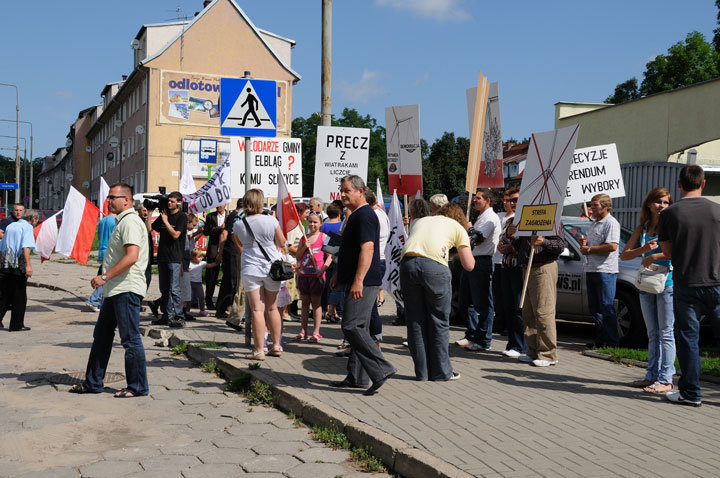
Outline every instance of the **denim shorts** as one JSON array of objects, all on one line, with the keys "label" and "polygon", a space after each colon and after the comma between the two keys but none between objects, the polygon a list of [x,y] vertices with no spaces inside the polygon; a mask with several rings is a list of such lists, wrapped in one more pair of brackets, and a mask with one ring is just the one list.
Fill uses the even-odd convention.
[{"label": "denim shorts", "polygon": [[245,292],[250,292],[259,288],[264,287],[268,291],[275,292],[279,291],[282,284],[282,281],[275,281],[266,276],[267,277],[261,277],[246,275],[241,275],[241,281]]}]

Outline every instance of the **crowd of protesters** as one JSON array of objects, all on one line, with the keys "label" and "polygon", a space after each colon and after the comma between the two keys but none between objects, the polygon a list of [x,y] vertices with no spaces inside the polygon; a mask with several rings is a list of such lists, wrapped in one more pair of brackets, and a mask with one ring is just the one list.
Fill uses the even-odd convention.
[{"label": "crowd of protesters", "polygon": [[[255,361],[282,354],[282,319],[294,314],[300,301],[298,341],[322,342],[321,322],[340,322],[344,339],[340,354],[348,357],[346,377],[330,384],[335,387],[365,388],[366,395],[374,394],[397,370],[381,353],[382,327],[378,308],[385,301],[381,287],[386,270],[385,248],[391,225],[382,202],[358,176],[345,176],[340,183],[340,200],[325,206],[319,197],[295,206],[301,223],[286,235],[260,190],[250,189],[231,212],[223,205],[206,215],[202,229],[196,216],[182,211],[182,195],[173,191],[156,219],[142,205],[133,210],[131,188],[123,184],[113,185],[109,199],[111,213],[99,224],[101,266],[92,282],[94,290],[86,305],[99,313],[85,381],[70,391],[77,393],[99,393],[115,328],[119,329],[125,352],[128,387],[117,394],[118,398],[147,395],[144,353],[138,333],[140,302],[150,284],[153,261],[158,267],[161,298],[148,303],[157,324],[183,328],[194,306],[204,318],[212,311],[229,326],[241,330],[243,320],[252,327],[253,351],[246,357]],[[405,225],[408,235],[399,259],[399,284],[404,303],[398,301],[395,325],[406,325],[407,341],[417,381],[447,381],[461,378],[450,362],[449,333],[453,288],[457,289],[460,317],[467,326],[464,336],[454,344],[469,351],[490,351],[494,330],[508,334],[503,356],[544,368],[559,364],[555,315],[559,258],[566,248],[563,226],[556,235],[518,235],[515,217],[520,191],[515,188],[504,190],[500,213],[494,212],[494,192],[480,187],[471,199],[475,217],[471,223],[459,206],[440,193],[428,201],[417,198],[409,202]],[[648,336],[648,366],[644,377],[627,384],[650,393],[663,394],[673,403],[700,406],[699,316],[720,320],[720,205],[702,197],[705,180],[701,166],[689,165],[680,170],[678,185],[682,199],[675,202],[665,186],[649,190],[639,212],[639,221],[626,244],[621,244],[619,222],[611,215],[612,199],[605,194],[595,195],[587,206],[587,235],[573,233],[583,254],[588,303],[595,325],[595,339],[588,346],[617,346],[620,342],[614,302],[619,261],[641,258],[643,270],[666,272],[652,288],[640,287],[639,298]],[[33,228],[39,215],[18,205],[0,225],[0,329],[5,312],[11,310],[10,331],[31,330],[24,324],[27,279],[32,275]],[[270,276],[271,265],[278,260],[293,264],[294,277],[284,281]],[[462,269],[459,284],[454,284],[449,264],[455,256]],[[673,379],[676,354],[682,373],[676,390]],[[197,248],[194,240],[204,234],[207,238],[206,251]],[[218,297],[213,301],[219,270],[222,276]],[[153,232],[159,236],[156,259],[153,253]]]}]

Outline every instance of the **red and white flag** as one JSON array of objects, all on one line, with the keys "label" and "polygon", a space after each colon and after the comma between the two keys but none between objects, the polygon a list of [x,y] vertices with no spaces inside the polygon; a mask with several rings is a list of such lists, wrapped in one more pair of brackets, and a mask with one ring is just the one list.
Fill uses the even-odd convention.
[{"label": "red and white flag", "polygon": [[99,195],[98,204],[102,211],[103,216],[107,216],[109,213],[107,198],[110,189],[107,183],[101,175],[100,180]]},{"label": "red and white flag", "polygon": [[86,265],[96,231],[98,221],[99,209],[88,200],[77,190],[72,185],[64,206],[63,220],[59,232],[56,248],[57,252],[73,259],[82,264]]},{"label": "red and white flag", "polygon": [[61,214],[64,211],[60,209],[57,213],[50,217],[34,228],[34,234],[36,242],[35,252],[41,256],[41,263],[49,259],[56,245],[58,237],[57,216]]},{"label": "red and white flag", "polygon": [[298,227],[300,223],[300,219],[292,197],[287,188],[282,172],[278,169],[278,203],[276,215],[286,237],[289,232]]}]

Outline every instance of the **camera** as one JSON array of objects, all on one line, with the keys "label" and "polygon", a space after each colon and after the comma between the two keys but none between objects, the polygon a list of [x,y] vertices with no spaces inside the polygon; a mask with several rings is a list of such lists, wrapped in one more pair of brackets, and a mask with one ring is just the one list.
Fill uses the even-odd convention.
[{"label": "camera", "polygon": [[483,235],[478,231],[476,231],[473,227],[469,227],[467,232],[469,236],[471,247],[472,248],[482,243],[485,239]]},{"label": "camera", "polygon": [[[166,192],[166,187],[160,185],[159,190],[159,194],[151,195],[143,195],[144,198],[143,205],[148,211],[152,211],[158,208],[160,212],[168,213],[168,202],[169,196]],[[188,205],[184,200],[180,206],[182,211],[186,213],[188,212]]]}]

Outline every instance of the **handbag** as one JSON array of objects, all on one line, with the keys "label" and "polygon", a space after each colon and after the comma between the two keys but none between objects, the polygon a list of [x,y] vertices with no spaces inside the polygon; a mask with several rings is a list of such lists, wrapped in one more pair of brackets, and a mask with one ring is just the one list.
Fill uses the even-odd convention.
[{"label": "handbag", "polygon": [[[291,263],[278,259],[271,263],[269,275],[270,279],[277,281],[285,281],[294,277],[294,272]],[[243,222],[250,235],[257,244],[266,260],[270,261],[270,257],[259,242],[255,237],[253,232],[249,225],[247,218],[243,217]]]},{"label": "handbag", "polygon": [[[641,266],[636,275],[635,284],[638,289],[644,292],[652,294],[657,294],[661,293],[665,290],[665,286],[669,272],[672,270],[672,266],[665,266],[651,263],[649,267]],[[643,238],[641,242],[641,246],[643,246],[645,242],[643,233]]]}]

